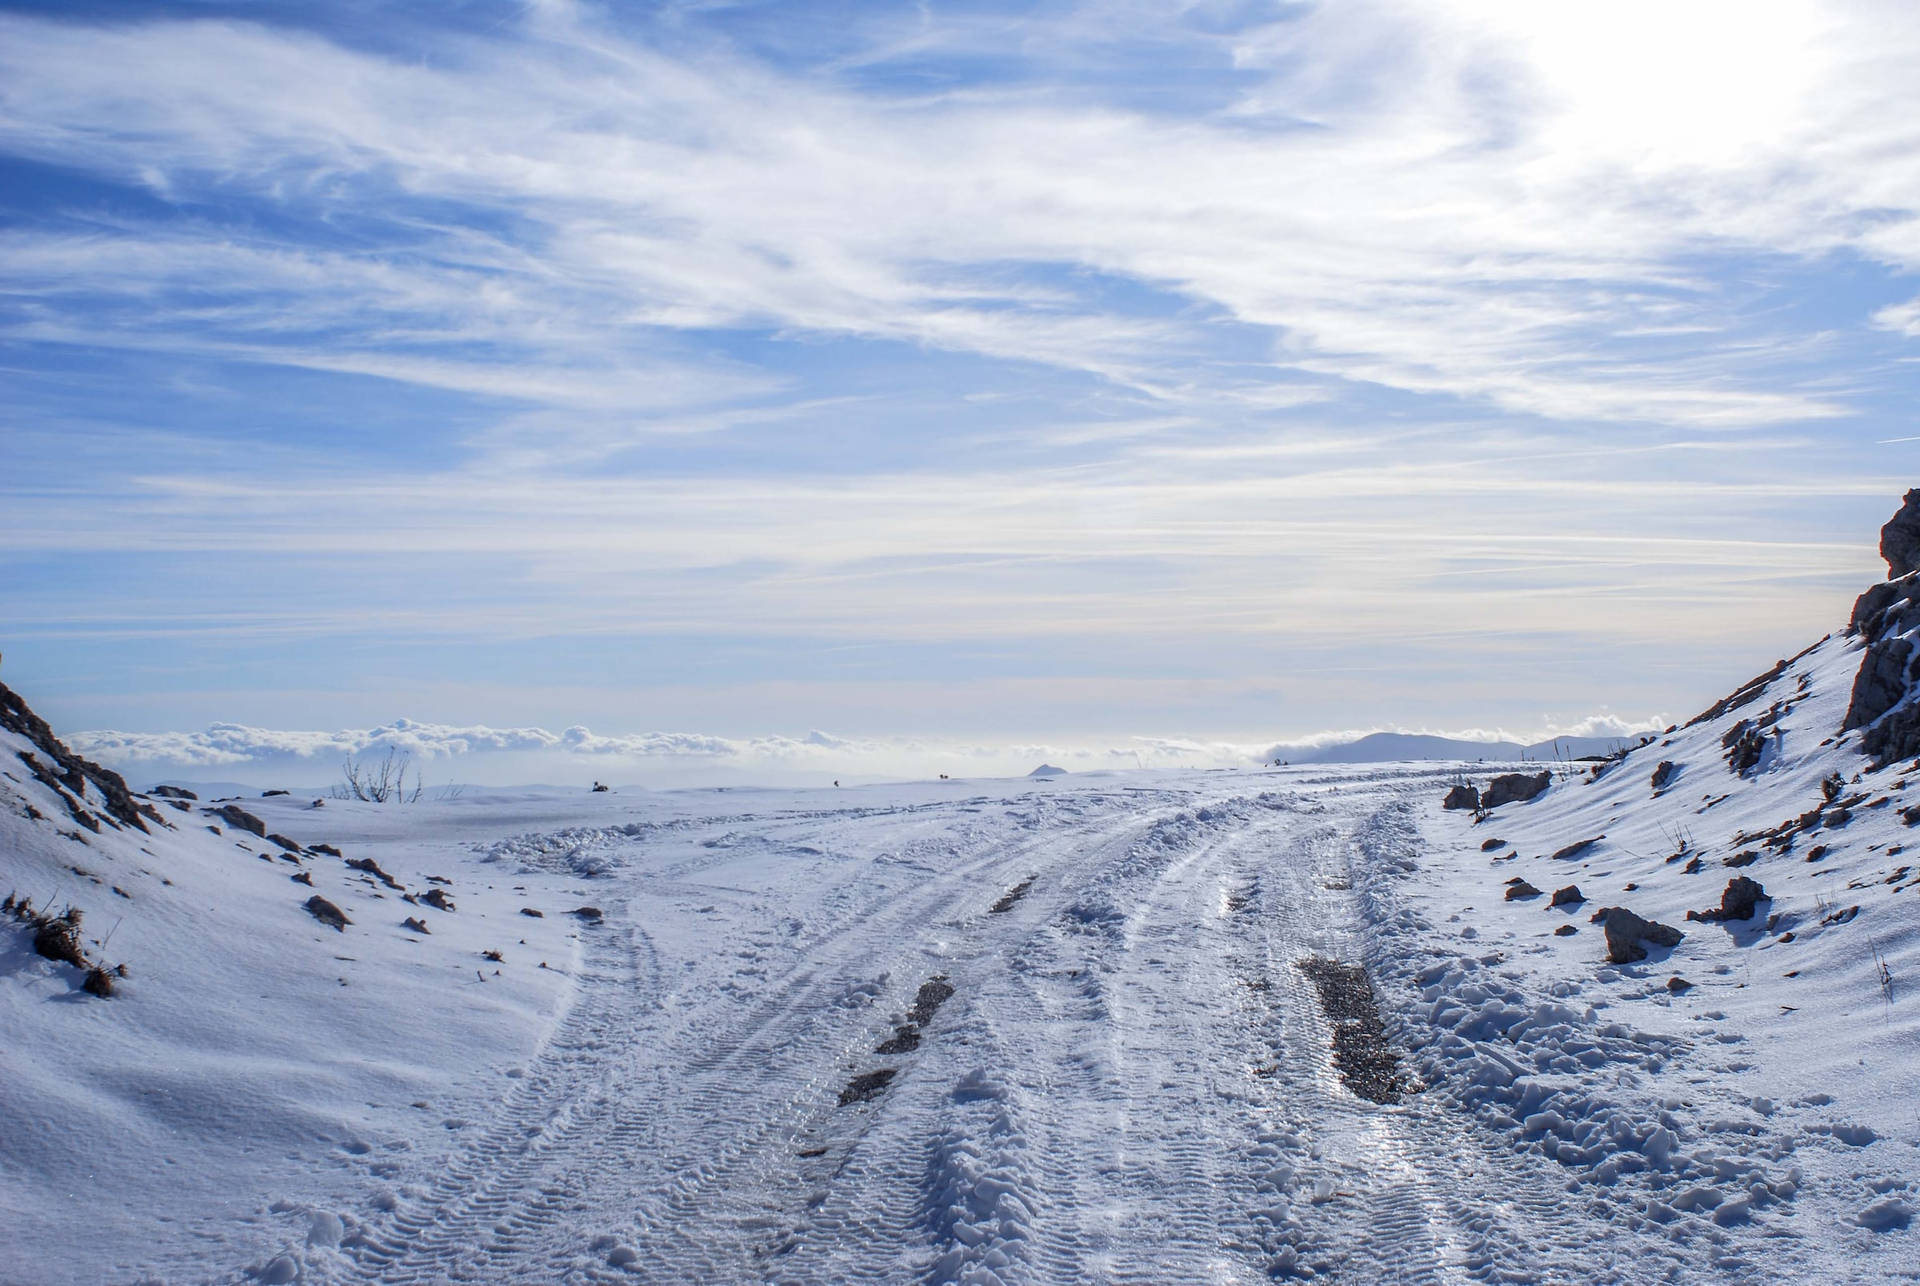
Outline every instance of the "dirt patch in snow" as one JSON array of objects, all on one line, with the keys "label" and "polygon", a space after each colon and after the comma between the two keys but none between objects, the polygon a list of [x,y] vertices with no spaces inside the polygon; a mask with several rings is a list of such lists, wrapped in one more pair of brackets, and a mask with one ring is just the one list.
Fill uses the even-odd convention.
[{"label": "dirt patch in snow", "polygon": [[1012,888],[989,908],[989,913],[1005,913],[1011,910],[1027,893],[1037,877],[1030,876]]},{"label": "dirt patch in snow", "polygon": [[881,1068],[857,1075],[850,1080],[839,1096],[839,1105],[843,1107],[868,1101],[879,1096],[897,1075],[898,1068]]},{"label": "dirt patch in snow", "polygon": [[1332,1039],[1335,1067],[1345,1085],[1358,1096],[1377,1103],[1387,1104],[1401,1102],[1410,1088],[1410,1080],[1401,1067],[1400,1056],[1389,1044],[1376,996],[1364,968],[1322,958],[1300,960],[1298,967],[1312,982],[1324,1013],[1333,1029]]}]

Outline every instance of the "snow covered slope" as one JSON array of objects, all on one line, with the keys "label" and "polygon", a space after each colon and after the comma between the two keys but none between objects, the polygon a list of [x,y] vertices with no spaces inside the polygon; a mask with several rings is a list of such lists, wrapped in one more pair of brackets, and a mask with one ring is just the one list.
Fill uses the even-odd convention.
[{"label": "snow covered slope", "polygon": [[[471,866],[449,861],[430,818],[403,842],[378,845],[378,865],[411,896],[346,863],[366,859],[368,835],[384,821],[375,806],[287,799],[242,800],[231,806],[302,845],[333,841],[344,855],[288,850],[194,800],[147,800],[145,812],[116,820],[94,778],[77,778],[77,790],[37,778],[21,755],[51,764],[44,746],[0,728],[0,889],[42,911],[80,910],[81,949],[89,960],[128,970],[105,1000],[83,991],[84,970],[34,953],[32,925],[13,913],[0,918],[0,1182],[9,1244],[0,1279],[23,1282],[139,1280],[154,1270],[191,1279],[231,1277],[219,1251],[254,1225],[275,1224],[267,1244],[299,1212],[301,1240],[338,1241],[337,1220],[300,1203],[276,1216],[268,1208],[288,1193],[337,1187],[351,1174],[377,1179],[415,1152],[443,1153],[448,1139],[490,1113],[504,1073],[536,1051],[568,996],[586,928],[560,911],[578,905],[549,881],[480,879]],[[316,895],[338,906],[352,923],[337,931],[304,909]],[[418,902],[431,889],[445,890],[449,911]],[[518,914],[523,905],[546,910],[542,919]]]},{"label": "snow covered slope", "polygon": [[[1606,767],[1598,780],[1557,780],[1542,797],[1481,816],[1440,810],[1437,796],[1382,815],[1360,839],[1377,980],[1400,1013],[1396,1029],[1434,1095],[1519,1147],[1555,1159],[1588,1206],[1641,1233],[1677,1274],[1709,1265],[1740,1277],[1816,1268],[1852,1281],[1920,1273],[1909,1225],[1920,1200],[1920,1126],[1911,1079],[1920,1047],[1914,1000],[1920,977],[1920,867],[1908,856],[1907,763],[1875,769],[1838,730],[1861,654],[1857,642],[1836,636],[1785,667],[1746,704],[1676,731]],[[1618,906],[1685,933],[1673,948],[1642,941],[1643,960],[1612,964],[1599,910]],[[1689,920],[1688,913],[1716,912],[1733,879],[1757,880],[1765,892],[1750,918]],[[1742,773],[1728,762],[1756,717],[1770,720],[1757,760]]]}]

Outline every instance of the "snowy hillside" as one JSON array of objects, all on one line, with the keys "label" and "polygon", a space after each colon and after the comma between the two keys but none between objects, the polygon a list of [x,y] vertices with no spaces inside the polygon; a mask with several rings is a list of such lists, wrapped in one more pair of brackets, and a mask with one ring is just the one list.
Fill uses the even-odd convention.
[{"label": "snowy hillside", "polygon": [[[1320,765],[1235,773],[1137,773],[799,791],[491,792],[416,804],[127,795],[116,777],[70,758],[9,692],[0,737],[0,890],[12,891],[0,981],[0,1197],[8,1227],[7,1282],[955,1282],[1888,1280],[1919,1277],[1920,1117],[1913,1104],[1920,878],[1906,744],[1909,577],[1871,592],[1859,620],[1656,740],[1605,765]],[[1508,770],[1532,797],[1469,809]],[[86,967],[35,953],[51,931]]]}]

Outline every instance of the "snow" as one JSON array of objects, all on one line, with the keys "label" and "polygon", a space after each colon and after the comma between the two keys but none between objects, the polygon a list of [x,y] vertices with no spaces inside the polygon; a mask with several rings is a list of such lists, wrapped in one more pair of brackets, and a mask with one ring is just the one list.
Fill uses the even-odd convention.
[{"label": "snow", "polygon": [[[1497,765],[1432,763],[911,783],[829,790],[487,791],[406,805],[243,797],[266,830],[342,852],[287,854],[190,806],[150,830],[73,831],[64,802],[15,763],[20,739],[0,732],[0,884],[45,904],[82,906],[89,954],[131,967],[116,996],[98,1000],[8,921],[0,974],[0,1195],[14,1267],[36,1281],[1057,1282],[1880,1279],[1920,1275],[1912,1230],[1920,1133],[1907,1078],[1917,1047],[1908,981],[1920,974],[1899,765],[1875,772],[1835,732],[1859,652],[1837,637],[1796,661],[1751,705],[1662,737],[1588,781],[1591,765],[1558,766],[1547,793],[1484,818],[1439,808],[1448,784]],[[1345,1087],[1305,960],[1365,964],[1413,1093],[1377,1104]],[[1621,905],[1686,935],[1635,964],[1607,965],[1594,910]],[[1754,922],[1693,922],[1736,873],[1760,880],[1770,898]],[[1777,701],[1786,706],[1748,776],[1728,767],[1724,734]],[[1817,806],[1836,770],[1851,817],[1796,834],[1785,852],[1755,837]],[[1583,905],[1504,897],[1515,875],[1547,892],[1578,883]],[[954,993],[898,1040],[921,987],[938,978]],[[318,893],[353,921],[336,933],[302,909]],[[415,900],[347,864],[370,858]],[[1649,779],[1661,760],[1680,767],[1658,796]]]}]

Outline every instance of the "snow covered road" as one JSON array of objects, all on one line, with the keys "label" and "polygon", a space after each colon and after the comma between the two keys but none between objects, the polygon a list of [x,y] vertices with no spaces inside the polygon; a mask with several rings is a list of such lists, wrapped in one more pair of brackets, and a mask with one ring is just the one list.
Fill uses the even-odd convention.
[{"label": "snow covered road", "polygon": [[[1907,823],[1889,803],[1849,841],[1765,868],[1784,931],[1693,932],[1671,958],[1614,966],[1585,914],[1504,896],[1515,867],[1676,914],[1715,893],[1707,866],[1647,856],[1675,822],[1632,812],[1648,788],[1639,765],[1587,785],[1565,770],[1543,800],[1476,822],[1438,805],[1460,766],[1411,764],[788,790],[594,794],[531,788],[400,807],[249,796],[251,832],[219,801],[172,800],[151,830],[66,831],[44,783],[0,769],[0,856],[43,903],[81,906],[133,972],[110,1002],[81,993],[78,971],[33,956],[22,933],[0,965],[0,1196],[20,1255],[0,1265],[0,1281],[170,1283],[1047,1283],[1882,1280],[1911,1277],[1916,1125],[1898,1077],[1917,1028],[1862,976],[1879,941],[1901,986],[1915,966],[1898,883],[1873,883]],[[1733,852],[1782,801],[1758,792],[1750,805],[1681,802],[1712,853]],[[1705,724],[1647,753],[1713,762],[1723,729]],[[1815,746],[1787,794],[1815,793],[1831,748]],[[1831,915],[1841,883],[1891,900]],[[1546,856],[1604,830],[1618,837],[1572,857]],[[308,898],[338,905],[344,926],[316,923]],[[1857,917],[1876,937],[1838,938]]]},{"label": "snow covered road", "polygon": [[[1352,831],[1408,791],[1432,794],[1431,773],[1411,770],[1284,778],[1222,773],[1141,786],[1129,779],[1024,785],[993,794],[927,787],[839,792],[825,811],[818,795],[762,797],[746,812],[702,813],[736,795],[642,797],[638,820],[494,842],[485,859],[532,876],[578,876],[606,918],[581,934],[583,961],[572,1006],[497,1109],[445,1163],[396,1186],[404,1197],[363,1217],[341,1254],[307,1261],[309,1281],[1259,1281],[1287,1271],[1410,1281],[1464,1280],[1495,1265],[1535,1280],[1592,1280],[1594,1242],[1549,1165],[1509,1151],[1415,1094],[1399,1105],[1372,1104],[1346,1090],[1333,1067],[1329,1027],[1297,962],[1312,957],[1361,959],[1363,924],[1348,867]],[[907,1049],[895,1031],[930,978],[954,988]],[[844,1090],[891,1074],[871,1098]]]}]

